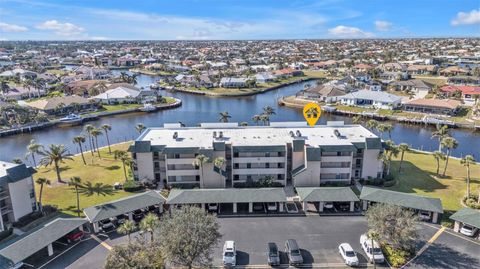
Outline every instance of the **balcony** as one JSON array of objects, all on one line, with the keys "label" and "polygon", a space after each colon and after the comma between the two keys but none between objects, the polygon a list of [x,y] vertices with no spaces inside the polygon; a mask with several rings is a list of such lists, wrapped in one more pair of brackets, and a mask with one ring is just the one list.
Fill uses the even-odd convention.
[{"label": "balcony", "polygon": [[285,157],[236,157],[234,158],[233,159],[233,163],[283,163],[287,160],[286,159]]},{"label": "balcony", "polygon": [[194,169],[190,170],[167,170],[166,175],[168,176],[196,176],[201,174],[200,170],[197,170]]},{"label": "balcony", "polygon": [[286,170],[285,168],[245,168],[241,169],[233,169],[233,175],[260,175],[267,174],[265,175],[280,174],[285,174]]},{"label": "balcony", "polygon": [[195,158],[180,158],[178,159],[167,159],[166,162],[167,165],[172,164],[188,164],[192,165],[196,160]]}]

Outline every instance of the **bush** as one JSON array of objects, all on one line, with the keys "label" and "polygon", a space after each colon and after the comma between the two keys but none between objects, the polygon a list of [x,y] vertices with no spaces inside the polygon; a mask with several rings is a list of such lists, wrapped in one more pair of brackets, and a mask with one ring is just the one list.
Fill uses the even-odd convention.
[{"label": "bush", "polygon": [[13,230],[13,229],[10,228],[10,229],[2,231],[1,233],[0,231],[0,241],[1,241],[8,237],[12,234]]},{"label": "bush", "polygon": [[396,184],[396,180],[394,178],[393,180],[389,180],[384,182],[383,185],[385,187],[391,187],[395,185]]},{"label": "bush", "polygon": [[199,183],[184,183],[186,184],[178,183],[171,183],[170,186],[171,188],[182,189],[189,189],[200,188],[200,187]]},{"label": "bush", "polygon": [[400,267],[406,263],[410,258],[413,254],[408,251],[404,250],[398,250],[391,247],[392,246],[382,244],[381,248],[388,262],[389,262],[392,267]]},{"label": "bush", "polygon": [[464,204],[469,207],[475,209],[480,209],[480,203],[478,203],[478,195],[470,195],[470,197],[466,197],[466,195],[463,199]]},{"label": "bush", "polygon": [[13,227],[19,228],[24,226],[32,222],[33,221],[42,217],[42,213],[39,211],[35,211],[20,218],[15,222],[13,223]]},{"label": "bush", "polygon": [[128,180],[124,183],[123,188],[126,192],[136,192],[144,189],[144,187],[140,182],[131,180]]},{"label": "bush", "polygon": [[319,184],[322,186],[329,187],[346,187],[350,186],[350,182],[327,182]]}]

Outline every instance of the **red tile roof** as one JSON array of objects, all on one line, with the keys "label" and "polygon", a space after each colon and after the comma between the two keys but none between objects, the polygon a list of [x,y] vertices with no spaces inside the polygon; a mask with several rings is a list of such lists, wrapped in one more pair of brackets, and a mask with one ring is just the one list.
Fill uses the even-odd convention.
[{"label": "red tile roof", "polygon": [[471,94],[469,95],[476,94],[480,94],[480,87],[476,86],[461,86],[449,85],[445,85],[447,86],[443,86],[440,90],[443,92],[452,92],[461,91],[463,95],[467,94]]}]

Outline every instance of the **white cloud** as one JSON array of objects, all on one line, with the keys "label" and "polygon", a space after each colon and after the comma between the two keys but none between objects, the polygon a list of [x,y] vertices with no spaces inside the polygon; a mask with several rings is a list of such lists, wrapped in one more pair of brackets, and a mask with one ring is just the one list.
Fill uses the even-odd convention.
[{"label": "white cloud", "polygon": [[64,37],[79,37],[83,35],[84,35],[85,29],[83,28],[67,22],[63,23],[59,22],[56,20],[48,20],[36,26],[37,29],[44,30],[48,30],[52,31],[57,35]]},{"label": "white cloud", "polygon": [[356,27],[352,27],[340,25],[333,28],[328,29],[328,32],[332,35],[336,37],[345,38],[364,38],[373,37],[373,34],[369,32],[362,31],[362,30]]},{"label": "white cloud", "polygon": [[458,12],[456,17],[451,21],[451,25],[456,26],[461,25],[465,25],[480,24],[480,9],[476,10],[475,9],[469,12]]},{"label": "white cloud", "polygon": [[23,26],[13,24],[9,24],[1,22],[0,23],[0,31],[7,32],[23,32],[28,31],[28,28]]},{"label": "white cloud", "polygon": [[392,23],[391,23],[387,21],[378,20],[374,22],[376,30],[381,31],[389,31],[391,29]]},{"label": "white cloud", "polygon": [[88,38],[91,40],[102,41],[106,40],[110,40],[110,38],[103,36],[92,36]]}]

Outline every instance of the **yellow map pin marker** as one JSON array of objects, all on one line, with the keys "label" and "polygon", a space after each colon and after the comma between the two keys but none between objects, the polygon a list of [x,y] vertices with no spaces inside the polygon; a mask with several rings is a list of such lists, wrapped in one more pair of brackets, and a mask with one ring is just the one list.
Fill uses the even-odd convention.
[{"label": "yellow map pin marker", "polygon": [[320,117],[321,115],[321,109],[319,105],[315,103],[309,103],[304,106],[303,111],[304,118],[305,118],[307,122],[310,126],[314,126]]}]

